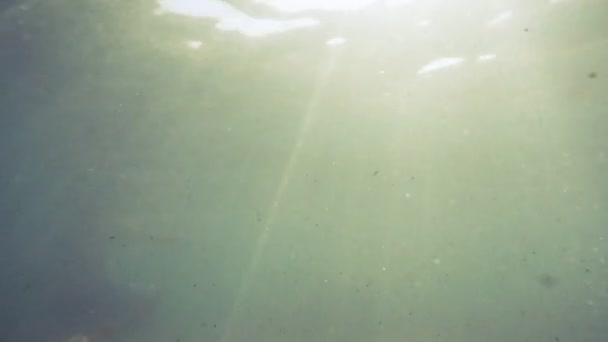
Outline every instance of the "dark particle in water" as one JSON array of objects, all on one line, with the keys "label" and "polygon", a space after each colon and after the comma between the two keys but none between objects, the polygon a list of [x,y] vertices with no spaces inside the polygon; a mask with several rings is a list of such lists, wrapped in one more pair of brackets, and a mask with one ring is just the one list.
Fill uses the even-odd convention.
[{"label": "dark particle in water", "polygon": [[591,72],[588,74],[588,78],[593,79],[597,78],[598,74],[595,72]]},{"label": "dark particle in water", "polygon": [[379,172],[379,170],[376,170],[373,174],[373,176],[376,176]]},{"label": "dark particle in water", "polygon": [[546,273],[539,275],[538,279],[539,284],[545,288],[549,289],[553,288],[558,284],[559,280],[558,278],[550,274]]}]

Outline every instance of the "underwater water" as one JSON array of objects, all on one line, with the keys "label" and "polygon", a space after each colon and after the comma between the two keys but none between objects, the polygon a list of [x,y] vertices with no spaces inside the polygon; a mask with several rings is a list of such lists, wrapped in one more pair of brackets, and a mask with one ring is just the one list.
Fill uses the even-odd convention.
[{"label": "underwater water", "polygon": [[471,1],[360,0],[344,1],[248,0],[14,1],[0,3],[0,341],[98,342],[231,341],[467,341],[607,341],[608,335],[608,148],[608,3],[596,0]]}]

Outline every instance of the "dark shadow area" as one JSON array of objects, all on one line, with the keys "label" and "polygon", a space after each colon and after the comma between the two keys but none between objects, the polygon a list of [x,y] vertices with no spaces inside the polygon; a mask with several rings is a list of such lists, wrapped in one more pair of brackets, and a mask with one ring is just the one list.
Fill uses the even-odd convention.
[{"label": "dark shadow area", "polygon": [[19,1],[17,0],[0,0],[0,12],[15,6],[19,4]]},{"label": "dark shadow area", "polygon": [[[55,239],[53,245],[39,246],[39,250],[31,250],[31,242],[24,239],[8,239],[1,242],[2,256],[0,263],[2,281],[0,290],[3,295],[0,307],[0,340],[16,342],[25,341],[68,341],[69,337],[80,333],[88,337],[93,341],[115,341],[128,336],[138,329],[142,321],[153,308],[152,299],[132,293],[124,288],[118,288],[106,280],[99,264],[101,255],[84,250],[86,240],[75,231],[69,235]],[[20,227],[21,231],[19,235],[35,234],[35,229],[45,229],[49,227]],[[37,252],[36,258],[31,256]]]},{"label": "dark shadow area", "polygon": [[[111,172],[86,173],[93,159],[100,165],[110,164],[109,152],[98,146],[99,140],[82,138],[105,132],[86,120],[96,115],[95,104],[70,95],[76,84],[88,59],[80,59],[77,39],[83,32],[77,15],[70,16],[60,11],[69,10],[54,3],[57,12],[35,7],[10,16],[0,16],[0,171],[0,341],[13,342],[47,341],[52,342],[67,342],[72,336],[83,334],[93,341],[121,341],[135,333],[154,310],[155,299],[111,280],[106,272],[107,230],[112,223],[109,219],[116,199],[121,195]],[[19,1],[1,0],[0,12],[19,5]],[[106,150],[117,148],[121,142],[106,147]],[[91,128],[86,135],[81,132],[88,124]],[[119,141],[120,132],[108,139]],[[73,18],[67,23],[61,15]],[[64,58],[73,55],[71,61]]]},{"label": "dark shadow area", "polygon": [[21,134],[4,135],[0,162],[4,166],[0,170],[0,277],[0,341],[14,342],[29,341],[67,342],[72,335],[81,334],[88,336],[91,341],[121,341],[137,331],[154,310],[155,299],[146,294],[133,290],[123,283],[112,282],[107,273],[106,256],[109,241],[105,231],[112,224],[106,217],[110,211],[110,203],[119,193],[111,189],[103,191],[104,179],[78,177],[77,171],[67,169],[67,160],[54,160],[50,156],[42,154],[31,158],[21,155],[18,148],[23,143],[15,140],[22,136],[27,136],[27,131],[22,129]]}]

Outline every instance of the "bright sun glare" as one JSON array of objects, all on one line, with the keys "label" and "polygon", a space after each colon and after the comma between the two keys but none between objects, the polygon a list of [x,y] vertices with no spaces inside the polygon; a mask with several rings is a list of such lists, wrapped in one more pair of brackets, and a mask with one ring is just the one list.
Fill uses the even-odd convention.
[{"label": "bright sun glare", "polygon": [[[327,0],[254,0],[254,2],[267,5],[274,8],[279,11],[291,13],[314,10],[325,11],[349,11],[362,9],[378,0],[335,0],[331,1]],[[191,16],[209,16],[214,17],[227,11],[231,12],[235,10],[230,4],[220,0],[159,0],[161,11],[166,11]]]}]

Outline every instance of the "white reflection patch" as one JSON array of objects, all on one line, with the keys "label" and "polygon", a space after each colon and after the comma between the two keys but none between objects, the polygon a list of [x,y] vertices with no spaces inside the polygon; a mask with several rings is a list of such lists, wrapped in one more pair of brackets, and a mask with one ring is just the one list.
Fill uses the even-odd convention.
[{"label": "white reflection patch", "polygon": [[431,21],[426,19],[422,20],[421,20],[415,23],[419,27],[425,28],[430,26],[431,25]]},{"label": "white reflection patch", "polygon": [[508,10],[509,11],[504,11],[500,13],[488,21],[487,24],[489,26],[496,26],[500,24],[509,20],[512,16],[512,11]]},{"label": "white reflection patch", "polygon": [[385,6],[390,7],[403,5],[407,4],[411,2],[411,0],[386,0],[385,2]]},{"label": "white reflection patch", "polygon": [[299,28],[310,27],[317,25],[318,21],[313,19],[307,18],[287,20],[259,19],[246,16],[242,16],[240,17],[232,17],[224,18],[215,25],[217,29],[229,31],[236,31],[249,36],[261,36],[288,31]]},{"label": "white reflection patch", "polygon": [[496,55],[494,54],[485,54],[477,57],[477,60],[480,62],[487,62],[492,60],[496,58]]},{"label": "white reflection patch", "polygon": [[258,3],[264,3],[280,11],[290,13],[315,10],[328,11],[348,11],[359,10],[377,1],[378,0],[254,0]]},{"label": "white reflection patch", "polygon": [[442,57],[444,58],[439,58],[432,61],[427,64],[418,70],[417,74],[423,74],[443,69],[457,66],[464,62],[464,58],[458,57]]},{"label": "white reflection patch", "polygon": [[187,16],[200,17],[207,17],[220,18],[235,15],[244,15],[244,14],[225,2],[217,0],[201,0],[197,1],[191,0],[158,0],[159,8],[157,12],[161,13],[168,12]]},{"label": "white reflection patch", "polygon": [[186,44],[189,48],[195,49],[199,49],[202,45],[202,43],[201,41],[193,40],[189,40],[191,41],[187,41]]},{"label": "white reflection patch", "polygon": [[336,37],[329,39],[326,43],[326,45],[333,46],[344,44],[346,41],[346,39],[342,37]]},{"label": "white reflection patch", "polygon": [[315,26],[319,24],[318,20],[311,18],[296,18],[288,20],[281,20],[258,18],[253,17],[235,8],[231,5],[225,2],[218,0],[158,0],[159,7],[155,13],[162,14],[167,12],[186,16],[199,17],[214,18],[219,20],[215,27],[221,30],[237,31],[245,35],[252,36],[260,36],[283,32],[294,29]]}]

